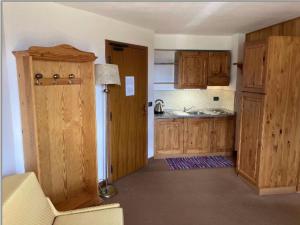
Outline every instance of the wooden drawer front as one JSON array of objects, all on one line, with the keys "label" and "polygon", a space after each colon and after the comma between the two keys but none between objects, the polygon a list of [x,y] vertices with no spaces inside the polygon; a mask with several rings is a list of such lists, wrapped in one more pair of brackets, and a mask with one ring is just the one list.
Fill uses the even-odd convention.
[{"label": "wooden drawer front", "polygon": [[163,120],[157,119],[155,122],[155,153],[160,154],[182,154],[183,152],[183,119],[169,119]]},{"label": "wooden drawer front", "polygon": [[256,42],[254,43],[247,43],[245,46],[243,74],[242,87],[242,91],[255,92],[264,93],[265,91],[265,81],[266,73],[265,69],[266,65],[265,61],[266,57],[266,46],[265,42]]},{"label": "wooden drawer front", "polygon": [[261,145],[261,130],[263,114],[264,100],[264,96],[259,94],[243,93],[241,100],[241,105],[240,128],[240,138],[238,158],[238,168],[241,173],[253,182],[257,183],[258,163]]},{"label": "wooden drawer front", "polygon": [[206,153],[210,152],[211,148],[211,135],[213,124],[213,119],[209,118],[209,119],[194,118],[196,119],[185,119],[184,126],[184,149],[185,153],[190,153],[194,154],[199,153]]},{"label": "wooden drawer front", "polygon": [[214,119],[214,124],[212,144],[212,152],[229,152],[233,151],[234,146],[235,124],[235,117],[224,117],[222,118],[218,118]]},{"label": "wooden drawer front", "polygon": [[220,52],[216,51],[217,52],[209,52],[208,69],[208,86],[228,86],[230,82],[230,63],[229,65],[230,60],[230,56],[229,52],[225,52],[225,51]]}]

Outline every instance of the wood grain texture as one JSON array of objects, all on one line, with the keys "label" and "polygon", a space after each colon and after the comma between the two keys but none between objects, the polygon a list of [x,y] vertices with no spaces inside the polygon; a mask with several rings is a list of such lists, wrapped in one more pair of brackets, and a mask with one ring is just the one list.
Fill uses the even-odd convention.
[{"label": "wood grain texture", "polygon": [[[273,36],[268,38],[267,45],[266,61],[265,95],[244,93],[242,99],[241,107],[240,132],[240,148],[238,160],[238,166],[240,173],[250,180],[253,181],[261,192],[280,193],[284,193],[288,190],[295,190],[299,183],[300,141],[300,124],[299,120],[300,102],[300,62],[299,58],[300,54],[300,37]],[[257,128],[262,126],[262,130]]]},{"label": "wood grain texture", "polygon": [[175,56],[175,62],[176,66],[175,71],[175,87],[178,88],[207,88],[207,72],[208,56],[208,52],[202,51],[176,51]]},{"label": "wood grain texture", "polygon": [[[40,60],[34,59],[28,52],[14,52],[17,58],[18,72],[21,74],[19,83],[21,104],[26,99],[26,108],[22,112],[23,130],[25,127],[24,142],[24,146],[26,171],[35,171],[45,193],[52,201],[56,205],[61,209],[67,210],[75,208],[98,197],[96,153],[95,103],[95,95],[94,66],[93,62],[73,62],[57,60]],[[73,85],[67,84],[45,85],[35,85],[35,74],[42,73],[45,79],[52,79],[53,74],[59,74],[61,78],[67,80],[71,73],[83,82],[79,84]],[[50,55],[58,54],[55,48],[47,48]],[[65,57],[68,57],[69,52],[67,50]],[[53,49],[54,53],[50,53]]]},{"label": "wood grain texture", "polygon": [[[147,113],[148,65],[148,48],[146,47],[134,45],[111,41],[106,41],[106,57],[108,62],[119,66],[121,86],[115,85],[109,86],[108,101],[108,133],[108,150],[110,154],[110,161],[112,170],[109,176],[111,180],[115,180],[127,175],[145,166],[147,162]],[[135,91],[134,96],[125,96],[125,76],[134,76]]]},{"label": "wood grain texture", "polygon": [[[74,62],[92,62],[97,58],[94,54],[94,53],[89,52],[85,52],[77,49],[70,45],[64,44],[55,46],[51,47],[31,46],[28,50],[24,51],[18,51],[20,53],[24,53],[29,56],[31,56],[33,60],[42,60],[53,61]],[[16,53],[18,52],[16,51],[12,53]]]},{"label": "wood grain texture", "polygon": [[228,86],[230,82],[230,52],[226,51],[211,51],[210,53],[209,51],[208,62],[208,74],[207,85],[210,86]]},{"label": "wood grain texture", "polygon": [[266,69],[265,71],[266,65],[266,49],[267,47],[265,42],[264,41],[262,41],[257,42],[245,43],[244,57],[243,74],[242,87],[242,91],[254,92],[259,93],[265,93],[265,85]]},{"label": "wood grain texture", "polygon": [[221,155],[231,155],[233,150],[235,130],[234,129],[234,124],[235,116],[225,116],[227,117],[211,118],[195,118],[173,119],[155,119],[155,158],[159,158],[189,156],[198,156]]},{"label": "wood grain texture", "polygon": [[182,154],[183,152],[184,130],[184,120],[182,119],[158,119],[160,120],[155,120],[155,154],[159,155],[178,154]]},{"label": "wood grain texture", "polygon": [[299,36],[300,34],[300,17],[297,17],[297,18],[287,21],[270,26],[256,31],[251,32],[246,34],[246,41],[256,41],[267,40],[268,37],[273,36]]},{"label": "wood grain texture", "polygon": [[35,108],[35,101],[32,97],[34,93],[34,82],[32,79],[28,79],[28,74],[32,74],[32,61],[30,57],[23,54],[16,55],[17,64],[19,95],[20,101],[20,105],[22,117],[22,125],[23,147],[24,151],[25,171],[34,171],[39,179],[40,178],[39,167],[39,157],[37,141],[37,131]]},{"label": "wood grain texture", "polygon": [[241,97],[241,104],[240,127],[239,141],[238,163],[237,167],[239,172],[247,178],[254,183],[257,183],[259,166],[259,159],[261,144],[261,134],[263,114],[264,104],[264,96],[259,94],[251,93],[243,93]]},{"label": "wood grain texture", "polygon": [[234,115],[229,117],[225,117],[215,118],[214,121],[213,127],[212,146],[212,152],[231,152],[234,150],[235,130],[235,119]]},{"label": "wood grain texture", "polygon": [[210,137],[213,131],[212,131],[214,124],[214,120],[209,118],[192,118],[188,119],[184,119],[184,133],[182,134],[184,137],[184,151],[186,154],[207,153],[211,152],[211,139]]},{"label": "wood grain texture", "polygon": [[260,188],[268,187],[281,187],[296,186],[298,183],[298,177],[300,150],[299,137],[300,121],[300,88],[300,37],[269,37],[268,49],[267,87],[268,91],[266,95],[266,101],[264,121],[263,141],[262,146],[261,165],[259,185]]}]

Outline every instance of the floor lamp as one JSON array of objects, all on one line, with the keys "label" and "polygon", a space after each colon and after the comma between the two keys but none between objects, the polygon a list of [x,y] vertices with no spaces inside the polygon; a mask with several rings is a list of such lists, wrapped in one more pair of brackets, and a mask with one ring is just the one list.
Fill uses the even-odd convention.
[{"label": "floor lamp", "polygon": [[[109,91],[108,90],[107,85],[121,85],[120,80],[118,66],[113,64],[96,64],[95,67],[95,75],[96,85],[104,85],[104,89],[103,91],[105,95],[105,102],[107,102],[107,95]],[[107,147],[106,146],[105,155],[106,163],[104,164],[105,168],[104,170],[105,172],[105,181],[103,185],[99,187],[99,192],[101,197],[108,198],[110,198],[117,194],[117,189],[111,184],[109,184],[108,179],[109,170],[110,166],[110,159],[108,155]],[[107,120],[105,120],[105,133],[107,130]],[[105,115],[107,115],[106,111],[106,107],[104,107]]]}]

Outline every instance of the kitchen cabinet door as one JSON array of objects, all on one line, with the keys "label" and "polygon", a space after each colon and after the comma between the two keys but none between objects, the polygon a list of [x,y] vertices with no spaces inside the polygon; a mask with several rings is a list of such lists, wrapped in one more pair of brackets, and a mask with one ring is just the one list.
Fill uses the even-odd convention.
[{"label": "kitchen cabinet door", "polygon": [[235,117],[222,117],[218,118],[215,118],[214,121],[213,133],[212,144],[212,148],[211,152],[232,152],[234,149],[234,145],[235,125]]},{"label": "kitchen cabinet door", "polygon": [[208,52],[196,51],[177,51],[175,55],[175,88],[183,88],[187,89],[190,88],[207,88],[207,70]]},{"label": "kitchen cabinet door", "polygon": [[243,70],[242,87],[242,91],[261,93],[265,93],[265,83],[266,73],[265,69],[266,65],[265,60],[266,62],[266,44],[267,43],[259,41],[261,42],[247,43],[245,44],[244,61]]},{"label": "kitchen cabinet door", "polygon": [[183,119],[156,119],[155,122],[155,154],[157,155],[170,154],[170,155],[175,154],[182,154],[183,152]]},{"label": "kitchen cabinet door", "polygon": [[209,153],[211,149],[211,135],[213,124],[213,119],[209,118],[189,118],[184,120],[184,152],[190,154]]},{"label": "kitchen cabinet door", "polygon": [[230,53],[226,51],[211,51],[213,52],[209,52],[208,65],[208,86],[228,86],[230,82]]},{"label": "kitchen cabinet door", "polygon": [[261,145],[261,131],[263,115],[264,101],[264,95],[258,94],[247,93],[243,93],[241,99],[241,104],[240,127],[240,137],[238,157],[238,171],[254,183],[257,183],[258,171],[258,163]]}]

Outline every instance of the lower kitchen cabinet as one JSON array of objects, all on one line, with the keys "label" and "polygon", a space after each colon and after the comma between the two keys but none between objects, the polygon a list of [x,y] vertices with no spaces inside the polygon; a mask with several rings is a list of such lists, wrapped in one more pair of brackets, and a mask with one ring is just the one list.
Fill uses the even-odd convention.
[{"label": "lower kitchen cabinet", "polygon": [[160,119],[155,121],[155,154],[158,155],[163,155],[182,154],[183,152],[183,123],[184,123],[183,119]]},{"label": "lower kitchen cabinet", "polygon": [[209,118],[190,118],[184,120],[184,153],[190,154],[205,153],[209,153],[211,149],[211,137],[213,125],[213,119]]},{"label": "lower kitchen cabinet", "polygon": [[194,155],[230,155],[234,148],[235,122],[235,116],[227,116],[225,117],[185,118],[183,119],[155,119],[155,158],[161,158]]},{"label": "lower kitchen cabinet", "polygon": [[233,150],[234,143],[235,137],[235,117],[231,116],[232,117],[227,117],[215,118],[214,121],[214,125],[212,133],[212,152],[232,152]]}]

